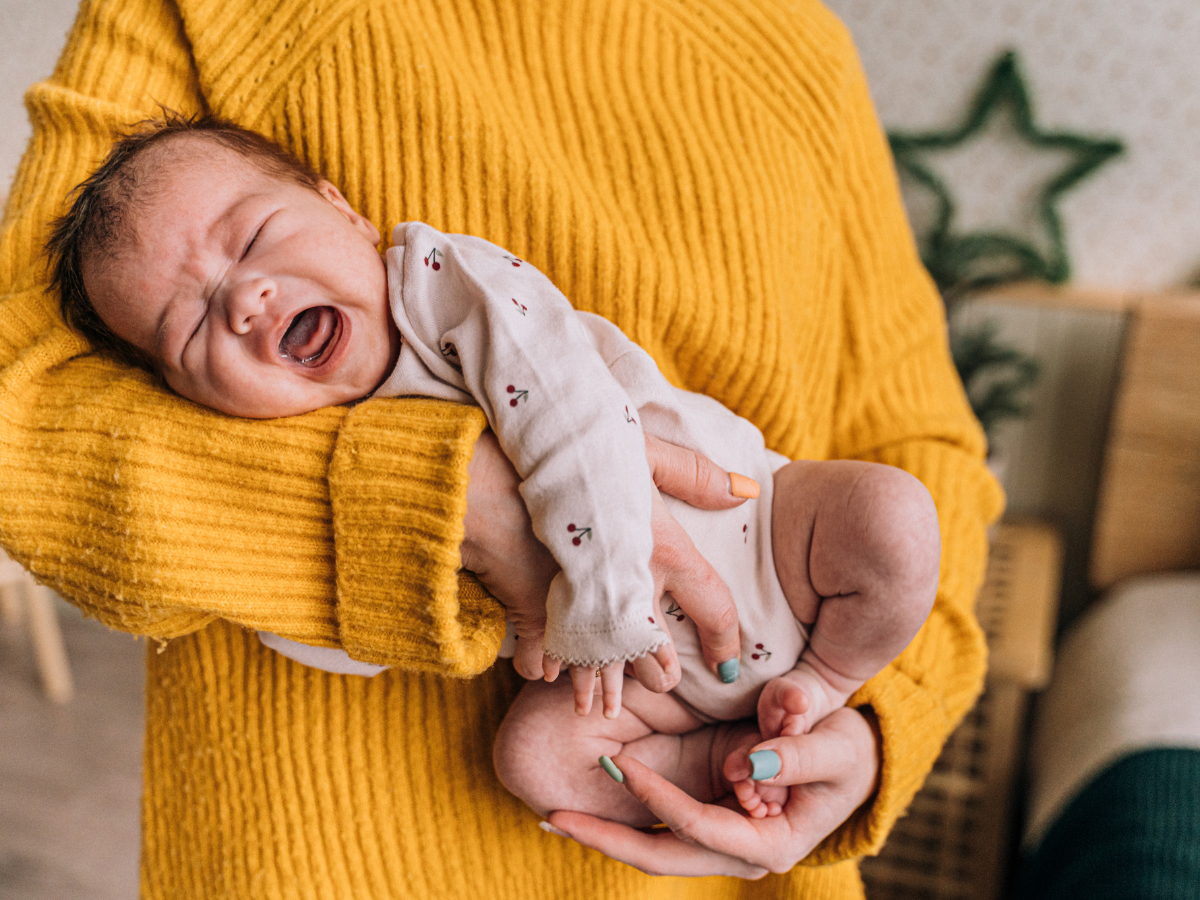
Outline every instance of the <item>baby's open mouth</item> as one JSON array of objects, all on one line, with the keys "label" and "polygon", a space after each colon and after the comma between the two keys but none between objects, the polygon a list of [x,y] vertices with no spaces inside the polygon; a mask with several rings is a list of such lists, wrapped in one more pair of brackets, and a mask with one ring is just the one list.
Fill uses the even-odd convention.
[{"label": "baby's open mouth", "polygon": [[279,355],[307,367],[317,367],[323,362],[339,331],[339,316],[332,306],[306,308],[293,319],[279,344]]}]

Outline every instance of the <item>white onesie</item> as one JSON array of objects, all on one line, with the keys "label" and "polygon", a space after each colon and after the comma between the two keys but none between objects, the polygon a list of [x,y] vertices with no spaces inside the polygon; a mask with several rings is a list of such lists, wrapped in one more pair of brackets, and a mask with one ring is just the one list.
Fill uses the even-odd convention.
[{"label": "white onesie", "polygon": [[[761,685],[793,668],[807,639],[787,604],[775,572],[771,536],[772,475],[787,459],[767,449],[758,429],[710,398],[671,387],[650,357],[605,318],[577,311],[537,268],[478,237],[445,234],[416,222],[397,225],[386,257],[390,302],[403,342],[395,369],[374,397],[418,395],[478,405],[522,480],[521,491],[536,533],[561,566],[547,601],[546,654],[571,664],[596,666],[637,658],[667,641],[659,623],[665,621],[680,658],[683,678],[674,693],[705,719],[734,719],[753,715]],[[664,494],[669,510],[730,589],[737,606],[742,639],[741,676],[728,686],[706,668],[693,626],[667,594],[656,618],[652,600],[650,504],[652,488],[642,430],[668,442],[703,452],[722,467],[756,479],[761,497],[728,511],[702,511]],[[266,634],[263,641],[300,661],[337,671],[355,671],[342,651],[319,651],[339,655],[343,662],[288,651],[300,646]]]}]

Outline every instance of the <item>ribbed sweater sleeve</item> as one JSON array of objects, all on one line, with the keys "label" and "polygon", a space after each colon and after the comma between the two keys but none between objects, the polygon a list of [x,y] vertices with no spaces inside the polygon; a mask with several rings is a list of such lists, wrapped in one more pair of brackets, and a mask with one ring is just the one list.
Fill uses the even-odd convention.
[{"label": "ribbed sweater sleeve", "polygon": [[97,356],[63,324],[47,285],[41,249],[51,217],[62,210],[65,195],[103,159],[117,131],[166,107],[189,114],[206,108],[209,92],[193,63],[191,39],[174,4],[149,0],[84,2],[54,76],[28,90],[26,101],[34,133],[13,185],[0,238],[0,484],[0,543],[43,581],[110,626],[165,639],[192,632],[218,617],[308,643],[344,647],[355,656],[408,668],[463,675],[487,668],[503,631],[498,608],[477,584],[466,584],[460,600],[457,574],[469,457],[484,423],[477,409],[420,401],[381,401],[269,423],[223,417],[172,397],[150,377]]},{"label": "ribbed sweater sleeve", "polygon": [[841,147],[842,242],[845,261],[843,307],[845,346],[833,426],[831,457],[868,460],[898,466],[918,476],[930,491],[938,509],[943,547],[938,595],[930,617],[909,648],[851,699],[850,706],[871,706],[882,734],[882,766],[879,793],[809,859],[815,863],[878,851],[896,818],[904,811],[931,768],[947,736],[973,704],[983,685],[987,648],[972,610],[987,558],[986,526],[1003,510],[1003,495],[984,465],[985,445],[982,432],[970,411],[949,356],[942,305],[919,260],[905,216],[885,139],[873,112],[866,83],[846,36]]}]

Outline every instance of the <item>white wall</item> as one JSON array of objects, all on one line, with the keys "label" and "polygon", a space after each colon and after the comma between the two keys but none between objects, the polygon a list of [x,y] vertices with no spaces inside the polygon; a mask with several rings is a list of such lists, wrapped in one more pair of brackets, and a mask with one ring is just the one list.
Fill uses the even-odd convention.
[{"label": "white wall", "polygon": [[25,88],[30,84],[51,74],[73,20],[77,6],[76,0],[0,0],[0,196],[6,195],[21,155],[30,136],[30,130],[22,99]]}]

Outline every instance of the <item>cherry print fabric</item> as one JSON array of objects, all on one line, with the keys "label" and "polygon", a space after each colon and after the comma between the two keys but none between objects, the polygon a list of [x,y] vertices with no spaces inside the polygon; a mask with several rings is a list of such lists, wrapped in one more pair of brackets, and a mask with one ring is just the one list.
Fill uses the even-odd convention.
[{"label": "cherry print fabric", "polygon": [[523,482],[520,489],[538,537],[554,556],[562,570],[552,582],[547,603],[546,653],[571,665],[597,666],[640,658],[670,640],[654,615],[650,517],[652,485],[640,426],[625,415],[633,402],[592,347],[586,330],[568,301],[534,266],[477,237],[443,234],[420,222],[397,226],[387,258],[392,311],[404,341],[396,369],[375,396],[412,395],[438,396],[478,405]]},{"label": "cherry print fabric", "polygon": [[[650,357],[606,319],[577,311],[536,267],[481,238],[441,233],[420,222],[396,227],[387,257],[390,300],[404,342],[395,370],[374,396],[427,396],[477,405],[483,410],[502,447],[524,481],[521,490],[537,534],[562,567],[547,602],[547,654],[576,665],[597,665],[640,657],[671,637],[680,655],[683,676],[676,694],[704,718],[735,718],[753,714],[758,691],[765,682],[793,667],[805,643],[776,579],[770,537],[771,475],[787,459],[765,449],[760,431],[712,399],[671,387]],[[741,678],[727,686],[706,668],[692,624],[668,593],[657,612],[652,605],[650,506],[652,483],[645,457],[643,428],[652,435],[704,452],[722,466],[757,479],[761,497],[730,511],[703,511],[666,496],[669,509],[730,588],[737,603],[743,638]],[[769,657],[755,650],[764,641],[772,648]]]}]

